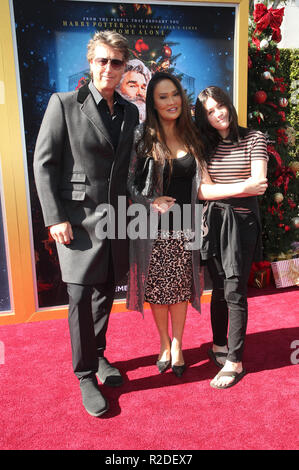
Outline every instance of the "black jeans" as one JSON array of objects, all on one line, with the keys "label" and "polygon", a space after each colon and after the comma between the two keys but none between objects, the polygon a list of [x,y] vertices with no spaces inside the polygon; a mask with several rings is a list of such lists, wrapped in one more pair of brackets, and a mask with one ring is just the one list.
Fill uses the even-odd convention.
[{"label": "black jeans", "polygon": [[237,214],[241,244],[242,262],[241,276],[226,278],[222,268],[220,257],[212,258],[208,260],[207,265],[213,286],[211,302],[211,322],[213,334],[213,344],[220,346],[224,346],[227,344],[229,352],[227,359],[233,362],[238,362],[242,361],[248,316],[247,289],[248,280],[259,231],[257,221],[254,215],[250,214]]}]

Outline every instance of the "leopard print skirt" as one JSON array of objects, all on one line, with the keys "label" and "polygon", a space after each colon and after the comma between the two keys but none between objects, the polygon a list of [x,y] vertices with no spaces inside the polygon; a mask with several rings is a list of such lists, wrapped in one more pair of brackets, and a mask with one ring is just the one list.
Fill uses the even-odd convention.
[{"label": "leopard print skirt", "polygon": [[192,250],[185,250],[185,245],[190,239],[186,233],[182,231],[178,232],[166,232],[166,235],[159,230],[158,236],[154,243],[150,261],[149,270],[145,288],[145,301],[154,304],[173,304],[191,300],[192,294],[192,283],[193,279],[192,268]]}]

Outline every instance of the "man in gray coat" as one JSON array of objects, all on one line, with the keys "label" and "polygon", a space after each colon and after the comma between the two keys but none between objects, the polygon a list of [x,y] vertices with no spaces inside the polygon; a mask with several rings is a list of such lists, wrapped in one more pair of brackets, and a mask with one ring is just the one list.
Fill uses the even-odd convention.
[{"label": "man in gray coat", "polygon": [[120,386],[123,381],[120,371],[111,365],[104,356],[108,321],[114,297],[115,285],[122,280],[128,270],[128,240],[124,237],[113,239],[101,237],[97,228],[107,215],[107,210],[101,210],[105,205],[112,208],[111,212],[118,213],[119,196],[126,197],[126,186],[130,154],[133,140],[133,131],[139,120],[137,107],[124,99],[114,90],[121,80],[129,54],[127,40],[116,32],[97,32],[88,44],[88,58],[92,80],[74,92],[52,94],[42,122],[36,145],[34,160],[35,179],[45,223],[56,242],[63,281],[67,283],[69,299],[69,324],[72,348],[72,359],[74,372],[80,381],[83,404],[88,413],[98,417],[108,410],[108,402],[100,392],[96,376],[107,386]]}]

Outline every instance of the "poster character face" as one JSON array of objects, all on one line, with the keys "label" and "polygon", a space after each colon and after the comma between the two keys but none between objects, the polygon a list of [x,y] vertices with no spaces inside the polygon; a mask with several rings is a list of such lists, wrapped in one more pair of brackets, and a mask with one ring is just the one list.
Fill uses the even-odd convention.
[{"label": "poster character face", "polygon": [[151,73],[141,60],[137,59],[132,59],[126,64],[125,71],[117,91],[121,94],[124,98],[133,103],[138,107],[140,120],[142,123],[145,119],[146,111],[145,103],[146,97],[146,91],[148,83],[151,77]]},{"label": "poster character face", "polygon": [[146,80],[143,74],[133,70],[125,73],[120,87],[120,91],[122,95],[127,96],[130,100],[134,100],[138,101],[145,102],[146,94],[146,89],[147,85]]}]

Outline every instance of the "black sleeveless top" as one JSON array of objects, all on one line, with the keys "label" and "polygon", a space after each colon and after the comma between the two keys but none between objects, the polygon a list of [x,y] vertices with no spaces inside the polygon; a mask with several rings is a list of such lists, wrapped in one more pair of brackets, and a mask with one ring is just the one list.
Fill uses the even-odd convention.
[{"label": "black sleeveless top", "polygon": [[[192,180],[196,173],[196,162],[194,156],[188,153],[180,158],[172,160],[172,167],[171,172],[169,161],[166,161],[163,177],[163,195],[172,197],[176,199],[176,203],[180,208],[181,217],[180,220],[180,226],[181,230],[186,229],[191,229],[191,219],[185,218],[184,223],[183,222],[183,205],[189,205],[189,211],[191,215],[191,200]],[[162,214],[161,216],[160,227],[164,228],[164,224],[162,224],[162,220],[169,217],[169,230],[178,229],[176,218],[174,223],[174,214],[170,209],[169,214]]]}]

